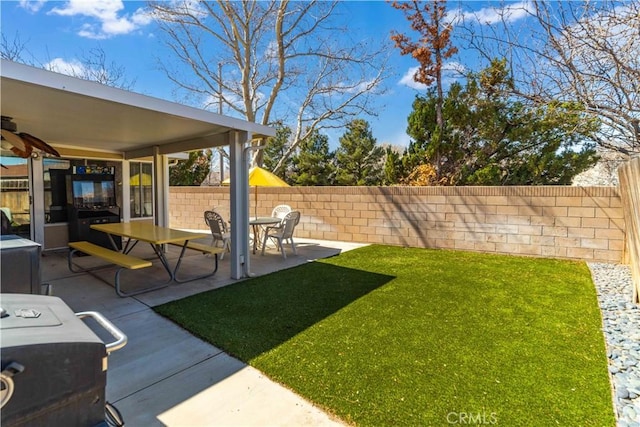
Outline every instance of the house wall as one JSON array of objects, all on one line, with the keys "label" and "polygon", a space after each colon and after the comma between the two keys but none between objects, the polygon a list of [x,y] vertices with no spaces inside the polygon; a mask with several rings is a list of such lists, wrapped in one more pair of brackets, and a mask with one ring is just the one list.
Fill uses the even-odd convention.
[{"label": "house wall", "polygon": [[[627,262],[624,214],[618,189],[614,187],[565,187],[555,186],[515,187],[318,187],[258,188],[258,216],[270,215],[271,209],[278,204],[288,204],[303,215],[294,235],[305,238],[348,241],[418,247],[457,249],[506,254],[514,254],[608,262]],[[229,189],[224,187],[170,187],[170,223],[173,228],[207,229],[203,219],[204,210],[215,208],[228,218],[229,202]],[[255,189],[252,188],[250,213],[254,212]]]}]

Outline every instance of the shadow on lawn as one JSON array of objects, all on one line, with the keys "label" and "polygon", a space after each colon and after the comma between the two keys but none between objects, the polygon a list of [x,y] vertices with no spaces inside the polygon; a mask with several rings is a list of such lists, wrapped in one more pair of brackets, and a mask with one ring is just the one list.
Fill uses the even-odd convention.
[{"label": "shadow on lawn", "polygon": [[332,265],[319,262],[315,262],[263,276],[157,307],[156,311],[179,324],[194,334],[242,360],[247,361],[285,342],[302,331],[345,307],[361,297],[391,281],[395,277],[386,275]]}]

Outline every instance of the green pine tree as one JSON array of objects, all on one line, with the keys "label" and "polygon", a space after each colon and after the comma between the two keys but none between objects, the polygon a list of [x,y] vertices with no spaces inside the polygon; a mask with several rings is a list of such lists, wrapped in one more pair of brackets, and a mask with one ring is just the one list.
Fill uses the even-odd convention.
[{"label": "green pine tree", "polygon": [[293,170],[291,179],[293,184],[303,186],[322,186],[331,185],[333,179],[335,174],[335,168],[333,164],[333,153],[330,152],[329,147],[328,136],[320,134],[318,130],[314,130],[308,137],[301,142],[297,154],[292,158]]},{"label": "green pine tree", "polygon": [[389,146],[385,148],[384,175],[382,185],[391,185],[398,184],[401,176],[402,170],[402,165],[400,153],[392,148]]},{"label": "green pine tree", "polygon": [[346,131],[340,139],[340,145],[336,152],[336,163],[337,169],[336,180],[336,184],[340,185],[365,186],[374,186],[382,184],[384,171],[382,161],[384,154],[383,148],[378,146],[367,121],[360,119],[356,119],[349,123]]},{"label": "green pine tree", "polygon": [[407,131],[412,141],[401,161],[410,172],[423,163],[429,165],[437,172],[437,183],[443,185],[539,185],[570,184],[573,176],[588,168],[597,161],[593,144],[587,143],[588,137],[596,128],[596,123],[587,119],[581,106],[573,103],[555,103],[542,107],[526,104],[507,96],[513,88],[505,60],[494,60],[489,67],[477,74],[469,74],[465,88],[456,82],[452,85],[443,103],[444,128],[439,136],[435,116],[435,95],[430,92],[414,101],[413,110],[408,119],[409,125]]}]

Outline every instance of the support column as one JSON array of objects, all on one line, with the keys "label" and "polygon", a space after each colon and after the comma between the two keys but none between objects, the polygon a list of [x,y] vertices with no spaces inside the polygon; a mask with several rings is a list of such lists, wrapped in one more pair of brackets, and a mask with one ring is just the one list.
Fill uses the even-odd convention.
[{"label": "support column", "polygon": [[125,159],[122,163],[122,178],[120,192],[122,200],[121,207],[121,216],[123,222],[129,222],[131,218],[130,211],[131,204],[130,189],[130,161]]},{"label": "support column", "polygon": [[44,226],[45,222],[44,189],[43,166],[43,160],[40,155],[36,158],[30,157],[28,161],[29,167],[29,188],[30,210],[30,239],[44,246]]},{"label": "support column", "polygon": [[250,134],[246,132],[234,131],[230,131],[229,136],[230,158],[230,205],[231,227],[231,278],[235,279],[239,279],[247,276],[247,268],[246,266],[249,261],[249,224],[248,203],[249,199],[248,184],[248,168],[246,159],[244,153],[244,146],[250,139]]},{"label": "support column", "polygon": [[153,161],[154,171],[155,213],[155,224],[160,226],[169,227],[169,205],[168,201],[169,187],[169,175],[168,156],[160,154],[158,145],[154,149]]}]

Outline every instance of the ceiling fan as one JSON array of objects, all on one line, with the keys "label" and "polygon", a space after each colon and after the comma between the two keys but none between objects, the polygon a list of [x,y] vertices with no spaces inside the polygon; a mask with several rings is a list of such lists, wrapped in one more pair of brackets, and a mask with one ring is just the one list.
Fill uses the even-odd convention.
[{"label": "ceiling fan", "polygon": [[45,142],[38,138],[27,133],[22,132],[18,133],[16,124],[11,117],[5,116],[1,116],[1,136],[2,141],[6,141],[11,146],[10,150],[19,157],[26,158],[31,157],[34,148],[52,155],[56,157],[60,157],[60,154],[55,149]]}]

